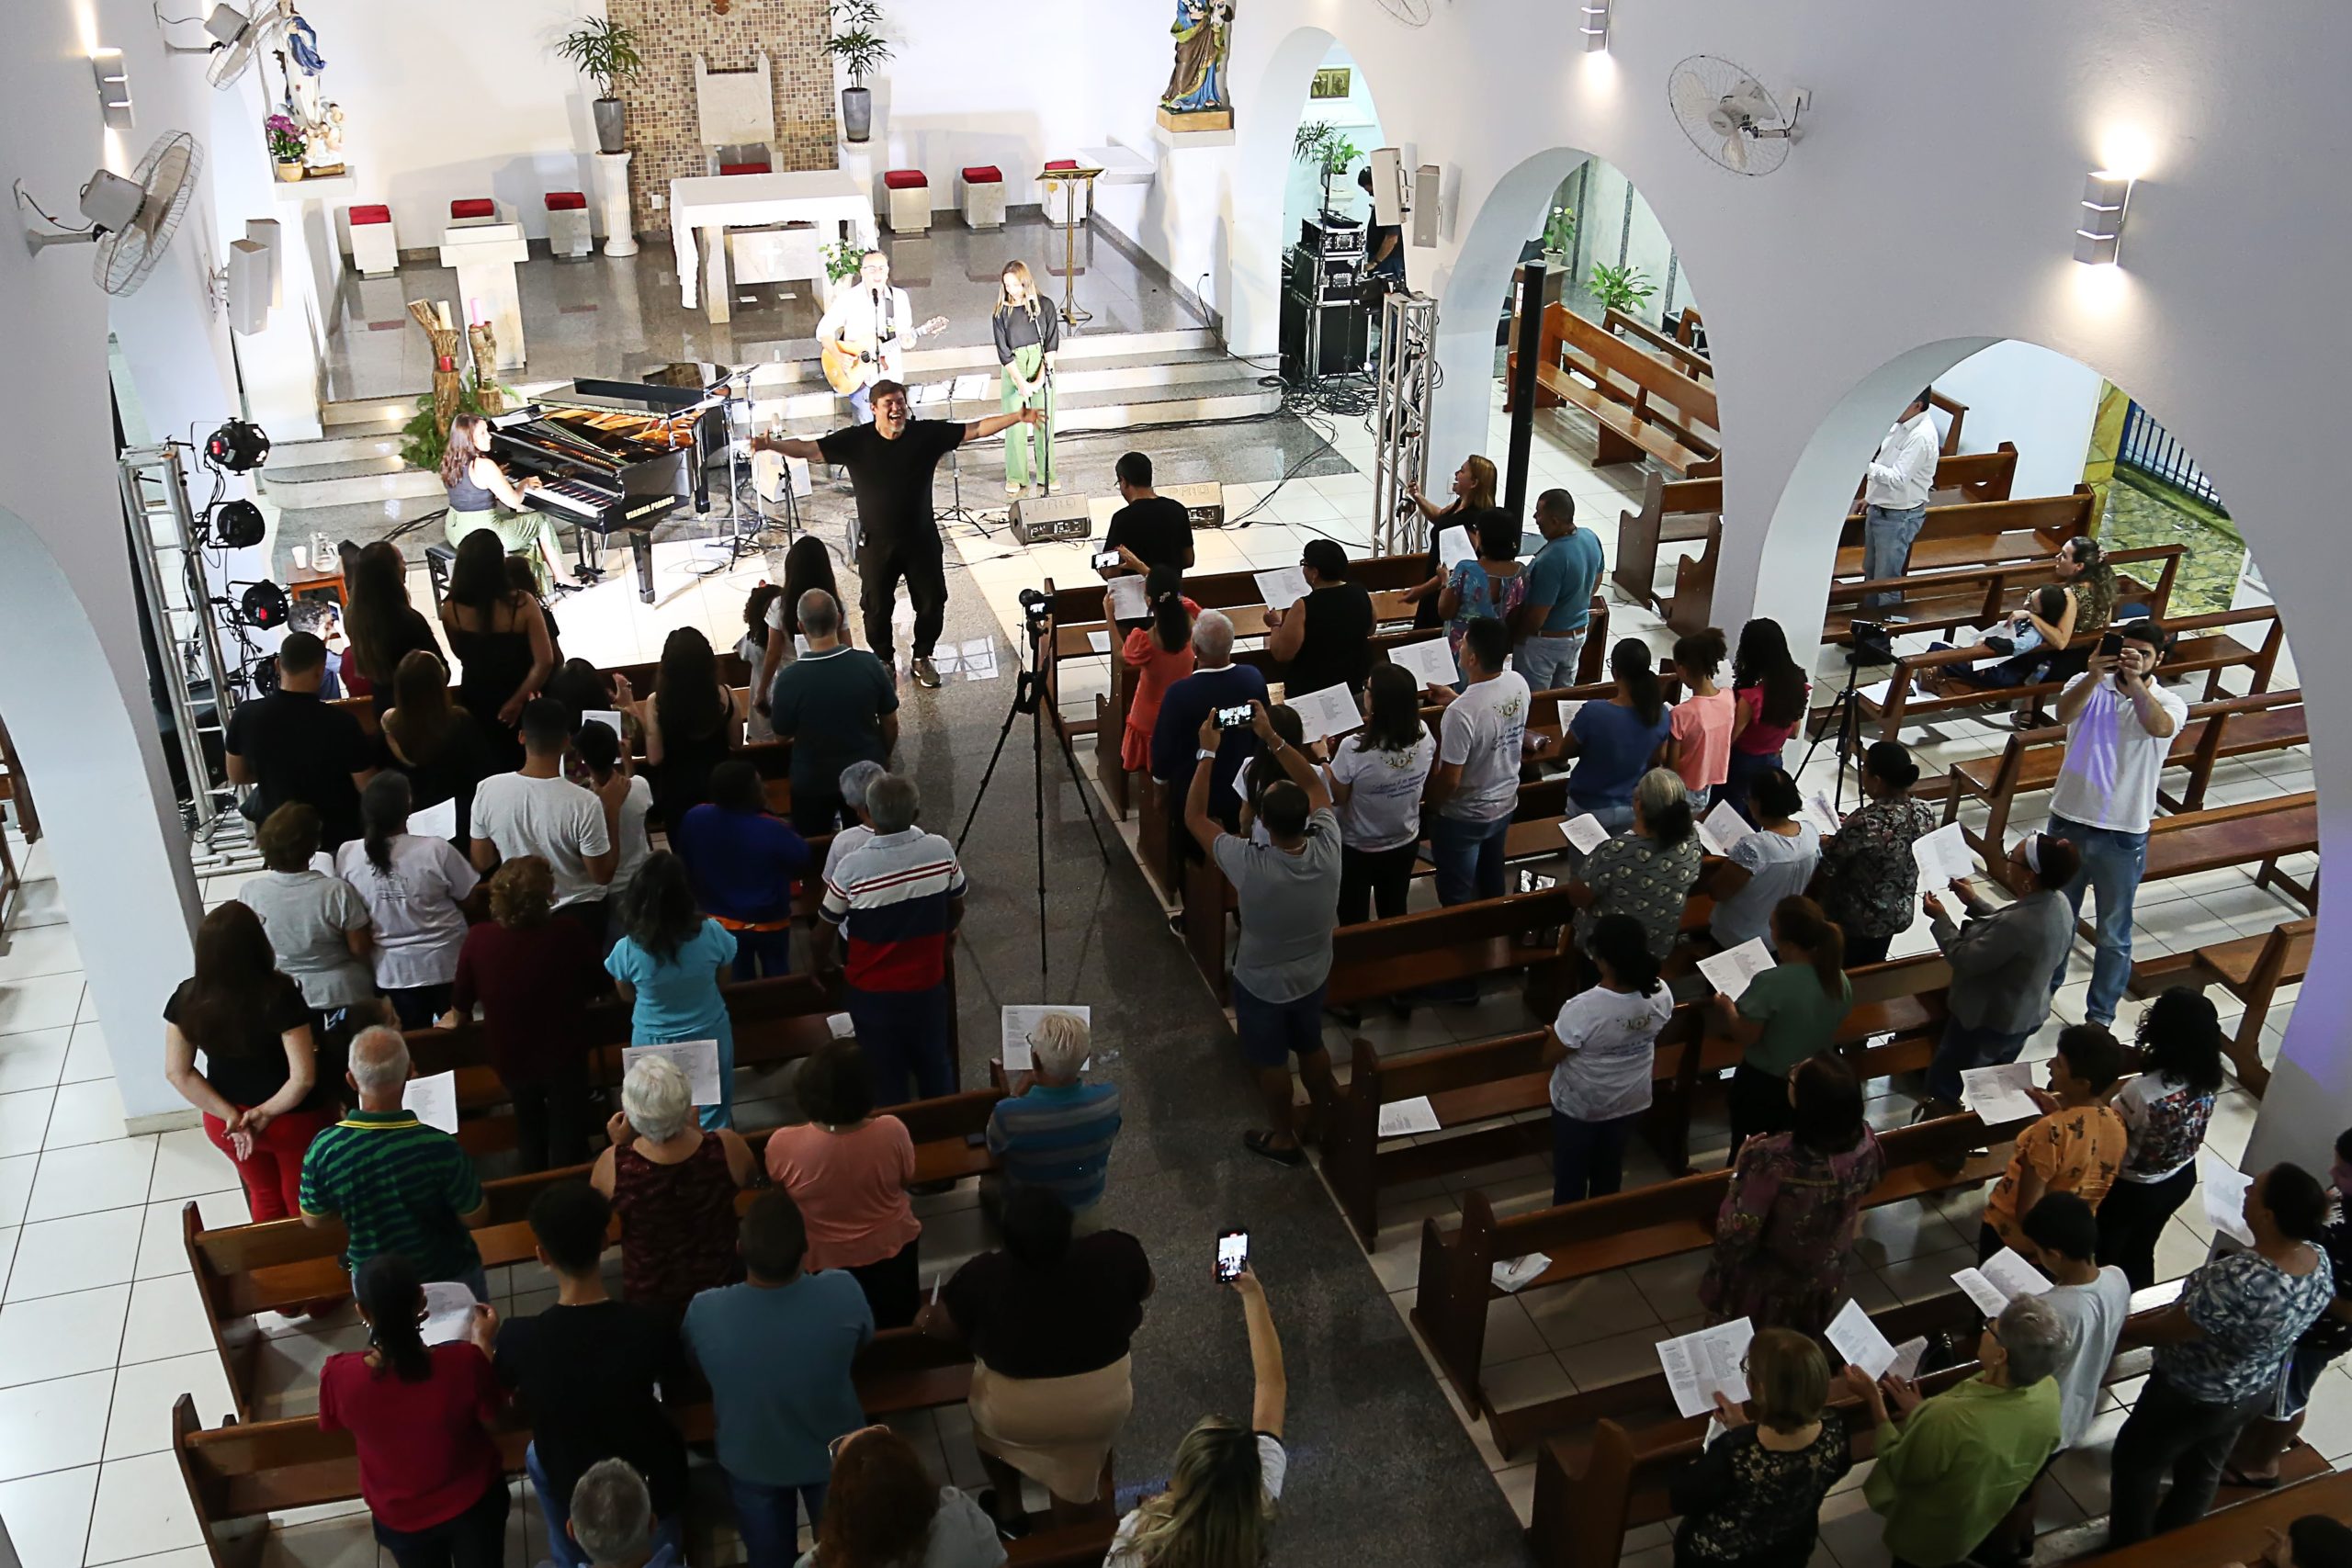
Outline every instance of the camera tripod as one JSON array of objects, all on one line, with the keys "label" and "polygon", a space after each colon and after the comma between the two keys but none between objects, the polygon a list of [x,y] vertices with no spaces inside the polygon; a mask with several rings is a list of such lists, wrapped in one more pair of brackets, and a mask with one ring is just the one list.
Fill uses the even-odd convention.
[{"label": "camera tripod", "polygon": [[[1047,623],[1043,594],[1035,590],[1024,590],[1020,597],[1024,611],[1028,660],[1018,674],[1015,694],[1001,724],[997,741],[956,842],[959,855],[971,831],[1016,720],[1024,713],[1030,717],[1032,730],[1035,845],[1035,849],[1038,941],[1041,983],[1049,976],[1046,922],[1046,864],[1044,831],[1046,694],[1043,673]],[[1057,721],[1054,727],[1058,745],[1106,870],[1112,861],[1067,733]]]},{"label": "camera tripod", "polygon": [[1884,626],[1858,619],[1853,624],[1852,641],[1846,653],[1847,680],[1844,686],[1826,711],[1793,775],[1802,778],[1822,741],[1834,731],[1838,740],[1838,764],[1832,795],[1832,808],[1842,818],[1844,787],[1860,729],[1859,675],[1863,666],[1891,663],[1894,656]]}]

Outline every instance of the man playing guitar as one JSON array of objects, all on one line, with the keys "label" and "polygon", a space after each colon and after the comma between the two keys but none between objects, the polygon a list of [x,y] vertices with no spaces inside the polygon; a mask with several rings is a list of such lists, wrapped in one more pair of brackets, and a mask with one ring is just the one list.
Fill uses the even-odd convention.
[{"label": "man playing guitar", "polygon": [[890,286],[888,259],[877,249],[865,254],[857,280],[839,289],[820,319],[816,333],[829,381],[849,400],[854,419],[861,423],[872,422],[871,390],[881,380],[903,381],[905,348],[912,341],[943,329],[947,323],[943,316],[915,326],[907,291]]}]

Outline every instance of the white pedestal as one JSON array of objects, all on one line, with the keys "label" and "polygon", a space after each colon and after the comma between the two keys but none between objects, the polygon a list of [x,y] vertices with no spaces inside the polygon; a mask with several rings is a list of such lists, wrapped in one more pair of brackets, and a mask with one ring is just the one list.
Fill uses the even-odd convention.
[{"label": "white pedestal", "polygon": [[632,153],[626,152],[616,153],[598,153],[594,160],[596,197],[607,233],[604,254],[616,257],[634,255],[639,248],[633,232],[628,174]]},{"label": "white pedestal", "polygon": [[455,227],[444,231],[439,260],[457,271],[461,318],[469,322],[484,319],[493,325],[498,343],[498,369],[518,368],[526,361],[515,265],[528,257],[528,247],[518,224],[501,223]]},{"label": "white pedestal", "polygon": [[313,334],[313,347],[322,354],[326,339],[337,316],[337,297],[345,268],[343,248],[336,228],[335,208],[348,205],[357,195],[356,176],[348,173],[335,177],[274,183],[271,189],[278,202],[296,208],[303,249],[311,271],[318,310]]}]

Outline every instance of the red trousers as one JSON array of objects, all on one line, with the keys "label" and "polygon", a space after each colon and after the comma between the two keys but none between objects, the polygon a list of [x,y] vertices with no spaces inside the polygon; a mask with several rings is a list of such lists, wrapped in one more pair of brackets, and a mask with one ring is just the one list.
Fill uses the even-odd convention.
[{"label": "red trousers", "polygon": [[251,1219],[255,1222],[290,1217],[300,1213],[299,1197],[303,1156],[314,1136],[334,1120],[334,1114],[300,1109],[274,1118],[254,1139],[251,1157],[236,1162],[223,1122],[207,1113],[202,1120],[208,1138],[232,1159],[246,1194]]}]

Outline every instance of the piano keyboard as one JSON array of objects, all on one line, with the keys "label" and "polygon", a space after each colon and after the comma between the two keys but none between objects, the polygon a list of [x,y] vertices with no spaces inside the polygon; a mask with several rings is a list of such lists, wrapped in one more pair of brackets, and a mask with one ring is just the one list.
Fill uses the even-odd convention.
[{"label": "piano keyboard", "polygon": [[537,486],[526,494],[526,499],[536,497],[577,515],[600,516],[612,499],[609,494],[577,481],[564,480]]}]

